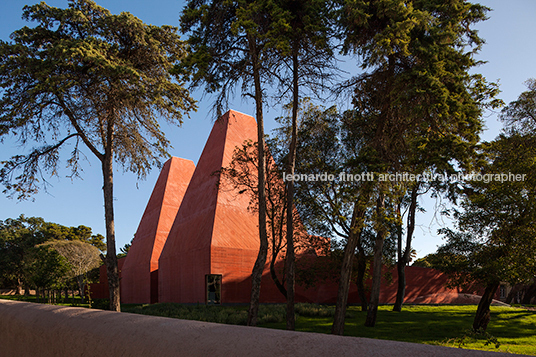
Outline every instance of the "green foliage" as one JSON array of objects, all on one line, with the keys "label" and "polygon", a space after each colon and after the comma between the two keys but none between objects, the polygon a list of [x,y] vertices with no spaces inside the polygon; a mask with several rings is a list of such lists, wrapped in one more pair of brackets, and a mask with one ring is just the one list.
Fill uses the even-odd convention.
[{"label": "green foliage", "polygon": [[480,329],[476,331],[472,329],[465,331],[462,336],[459,337],[452,340],[448,340],[446,344],[451,344],[451,343],[456,345],[460,348],[467,346],[471,342],[475,342],[481,339],[485,339],[484,346],[488,346],[491,345],[498,349],[501,345],[497,338],[493,336],[486,331]]},{"label": "green foliage", "polygon": [[[157,316],[178,318],[182,319],[221,323],[245,325],[247,321],[247,311],[243,309],[229,308],[216,306],[196,305],[183,305],[171,303],[165,303],[161,304],[132,306],[126,305],[121,308],[124,312],[138,313]],[[269,312],[270,318],[273,320],[273,312]],[[261,311],[259,311],[259,316],[261,319]]]},{"label": "green foliage", "polygon": [[[52,265],[56,262],[60,265],[65,265],[65,262],[58,258],[54,254],[49,252],[51,246],[82,246],[91,251],[93,259],[99,261],[98,254],[98,247],[103,247],[102,236],[92,234],[91,228],[85,226],[67,227],[55,223],[45,222],[43,218],[37,217],[26,217],[22,215],[16,219],[10,218],[0,222],[0,283],[4,286],[25,286],[33,285],[37,282],[47,282],[43,269],[51,268],[51,276],[60,273],[62,268],[56,271]],[[73,265],[68,265],[67,271],[73,270],[80,271],[79,267],[75,269],[76,265],[72,260]],[[82,272],[69,274],[65,273],[65,278],[79,276]],[[34,261],[42,256],[45,261],[40,265]],[[73,257],[71,253],[62,255],[68,260]],[[38,285],[42,287],[51,287],[46,285]],[[35,278],[35,274],[40,276]]]},{"label": "green foliage", "polygon": [[[35,295],[0,295],[0,299],[29,302],[36,303],[43,303],[42,297],[38,297]],[[83,302],[80,296],[75,295],[75,297],[69,296],[66,300],[62,301],[58,299],[54,304],[61,306],[84,307],[89,307],[89,305]]]},{"label": "green foliage", "polygon": [[51,239],[56,240],[77,241],[84,242],[88,243],[95,247],[102,252],[106,252],[106,245],[104,241],[104,237],[100,234],[92,235],[92,228],[82,225],[75,227],[69,227],[54,223],[47,223],[47,231],[46,233],[49,237],[48,241]]},{"label": "green foliage", "polygon": [[108,299],[92,299],[90,308],[104,310],[109,310],[109,307],[110,303]]},{"label": "green foliage", "polygon": [[521,134],[527,134],[532,135],[536,134],[536,79],[530,78],[525,83],[528,89],[528,90],[520,94],[517,100],[512,102],[502,110],[500,118],[505,122],[508,129],[512,130]]},{"label": "green foliage", "polygon": [[349,30],[344,39],[345,51],[354,51],[361,55],[363,67],[367,72],[355,78],[354,113],[351,118],[354,133],[360,137],[370,139],[369,148],[363,153],[370,163],[378,162],[375,166],[377,171],[403,169],[419,172],[428,169],[441,172],[455,173],[454,161],[462,168],[470,165],[472,148],[478,141],[478,135],[482,128],[481,112],[484,107],[501,104],[494,98],[498,91],[497,86],[486,82],[480,75],[469,74],[470,69],[477,65],[477,61],[472,57],[484,42],[470,26],[485,19],[487,8],[460,0],[440,1],[428,0],[409,2],[404,1],[348,2],[344,5],[341,21]]},{"label": "green foliage", "polygon": [[31,253],[34,247],[48,239],[45,232],[46,222],[41,218],[32,217],[27,218],[22,215],[17,219],[7,219],[0,222],[0,280],[2,280],[3,286],[20,286],[25,283],[28,284],[30,280],[30,275],[26,267],[31,263]]},{"label": "green foliage", "polygon": [[203,85],[206,92],[211,93],[217,93],[215,104],[218,117],[226,109],[228,97],[234,93],[234,87],[242,82],[242,93],[254,97],[253,92],[262,96],[256,89],[252,90],[252,83],[254,75],[267,81],[267,70],[271,61],[264,49],[270,38],[270,30],[266,25],[270,18],[267,12],[272,2],[220,1],[189,1],[183,10],[181,16],[181,30],[184,34],[188,33],[189,53],[176,68],[176,72],[180,74],[195,87]]},{"label": "green foliage", "polygon": [[444,270],[447,265],[452,264],[447,261],[458,258],[455,256],[457,255],[445,254],[436,253],[432,253],[416,260],[412,265],[418,267],[431,268],[440,270]]},{"label": "green foliage", "polygon": [[462,203],[462,211],[456,213],[457,229],[444,229],[440,232],[446,236],[448,242],[438,249],[438,253],[449,258],[443,261],[442,270],[450,274],[451,280],[456,285],[478,282],[486,286],[486,290],[479,305],[473,326],[474,330],[485,329],[489,321],[489,306],[492,294],[501,282],[508,282],[511,286],[533,283],[536,272],[536,263],[533,253],[536,249],[536,244],[534,222],[536,218],[535,202],[536,194],[533,173],[535,169],[536,157],[536,137],[533,129],[534,93],[536,89],[531,81],[528,81],[529,91],[521,94],[518,100],[511,103],[502,111],[502,118],[508,125],[505,132],[492,142],[481,144],[480,178],[464,183],[465,197]]},{"label": "green foliage", "polygon": [[451,254],[454,258],[444,270],[451,272],[460,282],[473,279],[481,282],[506,281],[512,284],[530,282],[536,272],[536,263],[531,253],[536,249],[535,233],[533,223],[536,220],[534,182],[531,174],[534,170],[536,154],[534,137],[513,133],[509,136],[501,135],[494,142],[482,144],[484,158],[481,171],[482,175],[493,175],[500,174],[525,176],[525,180],[509,180],[502,182],[494,179],[487,181],[472,181],[466,184],[467,198],[462,202],[463,211],[457,214],[458,231],[447,229],[442,231],[448,239],[447,243],[437,251],[442,254]]},{"label": "green foliage", "polygon": [[69,272],[68,277],[76,280],[81,295],[84,296],[85,287],[87,282],[89,282],[88,275],[90,271],[99,267],[102,262],[100,258],[98,249],[86,242],[78,241],[55,240],[40,245],[54,250],[60,254],[67,261],[69,268]]},{"label": "green foliage", "polygon": [[[296,306],[296,312],[299,316],[308,317],[333,317],[335,313],[335,309],[334,306],[313,304],[305,303],[297,303]],[[355,317],[347,311],[346,316],[348,318]]]},{"label": "green foliage", "polygon": [[132,240],[131,239],[131,243],[127,243],[121,248],[120,249],[120,253],[118,254],[118,258],[126,257],[131,247]]},{"label": "green foliage", "polygon": [[11,34],[12,42],[0,41],[0,86],[3,90],[0,99],[0,134],[13,134],[24,144],[35,142],[43,145],[33,149],[29,155],[18,155],[3,163],[0,178],[8,192],[20,199],[37,192],[40,185],[46,185],[44,171],[57,176],[61,146],[68,142],[74,142],[74,147],[67,162],[72,177],[80,174],[80,159],[83,154],[79,147],[82,143],[101,161],[112,155],[125,169],[143,177],[159,157],[166,156],[169,145],[158,123],[158,118],[162,117],[172,123],[181,123],[182,113],[195,107],[187,91],[170,74],[171,67],[186,53],[175,27],[147,25],[129,13],[114,15],[90,0],[70,1],[67,9],[54,8],[44,3],[24,7],[23,18],[37,23],[36,27],[25,27]]},{"label": "green foliage", "polygon": [[[210,322],[241,325],[246,325],[247,319],[247,311],[241,308],[207,305],[184,305],[173,303],[161,303],[163,304],[143,305],[124,305],[121,311],[149,315]],[[259,324],[284,323],[286,311],[284,305],[278,304],[273,304],[269,305],[263,304],[259,307]],[[332,317],[335,311],[333,306],[328,306],[313,304],[299,303],[295,305],[296,312],[299,316],[316,317]],[[353,316],[349,313],[348,318]]]},{"label": "green foliage", "polygon": [[42,288],[59,289],[63,288],[66,284],[68,279],[68,274],[71,268],[68,260],[55,250],[42,245],[31,249],[29,264],[25,266],[25,271],[31,282],[34,286]]}]

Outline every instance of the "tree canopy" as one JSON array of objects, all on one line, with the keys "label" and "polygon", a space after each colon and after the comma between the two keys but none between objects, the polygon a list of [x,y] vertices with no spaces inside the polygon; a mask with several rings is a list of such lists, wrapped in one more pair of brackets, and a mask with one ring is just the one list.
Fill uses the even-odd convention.
[{"label": "tree canopy", "polygon": [[533,79],[526,82],[530,90],[520,94],[519,98],[504,108],[501,117],[506,124],[505,132],[491,142],[482,144],[480,149],[481,155],[479,162],[479,178],[466,182],[464,186],[465,197],[462,203],[462,211],[456,214],[457,229],[446,229],[442,231],[447,239],[447,243],[438,249],[438,255],[442,257],[438,262],[441,269],[451,274],[453,281],[460,285],[477,281],[487,287],[479,306],[473,325],[474,330],[486,327],[490,319],[489,308],[493,295],[501,282],[507,282],[513,286],[519,283],[532,283],[536,272],[536,261],[534,253],[536,246],[534,223],[536,219],[534,183],[533,175],[536,156],[536,133],[533,126],[534,120],[534,99],[536,90]]},{"label": "tree canopy", "polygon": [[[100,263],[99,250],[105,246],[102,240],[103,236],[92,234],[92,229],[86,226],[68,227],[55,223],[47,222],[41,217],[26,217],[22,215],[15,219],[10,218],[0,221],[0,284],[4,287],[16,287],[19,294],[23,288],[28,289],[32,287],[50,288],[60,280],[64,282],[73,278],[83,279],[85,274]],[[50,269],[49,274],[52,280],[47,280],[47,273],[46,269]],[[44,260],[41,263],[35,260]],[[68,271],[73,271],[69,276]],[[50,253],[50,249],[56,252]]]},{"label": "tree canopy", "polygon": [[159,159],[168,155],[169,142],[159,124],[160,117],[173,124],[181,124],[183,114],[196,108],[188,92],[172,73],[172,68],[186,53],[175,27],[147,25],[129,13],[114,15],[91,0],[72,0],[66,9],[55,8],[43,3],[23,7],[23,19],[38,23],[35,27],[25,27],[12,33],[12,42],[0,42],[0,135],[13,134],[22,144],[39,143],[27,155],[17,155],[4,162],[0,174],[0,180],[6,187],[5,192],[22,199],[37,192],[41,185],[46,185],[47,174],[58,175],[60,155],[67,144],[72,144],[72,149],[66,163],[71,170],[71,177],[80,175],[83,146],[101,163],[106,226],[107,260],[111,310],[119,310],[119,287],[115,241],[113,202],[113,162],[117,162],[126,170],[143,177]]}]

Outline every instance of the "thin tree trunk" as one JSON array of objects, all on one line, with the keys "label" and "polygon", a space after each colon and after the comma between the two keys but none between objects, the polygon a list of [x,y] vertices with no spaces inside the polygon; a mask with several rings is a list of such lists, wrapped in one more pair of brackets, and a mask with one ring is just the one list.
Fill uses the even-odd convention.
[{"label": "thin tree trunk", "polygon": [[20,278],[17,278],[17,283],[15,295],[21,295],[22,289],[22,282]]},{"label": "thin tree trunk", "polygon": [[257,48],[256,47],[255,39],[248,35],[248,39],[252,56],[253,73],[254,79],[257,127],[258,143],[258,203],[259,225],[259,235],[260,243],[259,252],[252,271],[252,285],[251,296],[247,324],[249,326],[256,326],[257,322],[262,275],[267,258],[268,246],[266,219],[265,175],[266,167],[264,137],[264,128],[262,102],[262,91],[260,79],[260,67]]},{"label": "thin tree trunk", "polygon": [[113,145],[114,139],[113,118],[108,121],[105,154],[102,162],[104,202],[105,210],[106,234],[107,247],[106,260],[107,274],[109,289],[109,295],[110,301],[109,306],[111,311],[120,311],[120,293],[118,271],[118,266],[116,252],[113,201]]},{"label": "thin tree trunk", "polygon": [[76,279],[78,286],[78,290],[79,290],[82,301],[82,303],[85,303],[85,285],[83,282],[83,278],[81,277],[77,277]]},{"label": "thin tree trunk", "polygon": [[405,297],[406,283],[405,268],[409,262],[411,250],[411,244],[415,226],[415,220],[419,183],[416,183],[411,193],[411,200],[408,215],[407,226],[408,228],[406,236],[406,242],[405,251],[401,255],[402,235],[401,231],[398,239],[399,249],[399,258],[397,263],[398,281],[397,297],[392,311],[401,311],[403,303]]},{"label": "thin tree trunk", "polygon": [[[281,196],[273,191],[272,192],[273,183],[271,178],[272,176],[272,172],[269,167],[270,166],[267,162],[266,197],[266,209],[267,229],[270,229],[271,240],[272,240],[271,248],[270,265],[269,263],[270,274],[277,288],[286,299],[285,277],[286,273],[285,268],[283,269],[282,280],[280,280],[275,269],[275,267],[277,260],[280,255],[284,236],[284,228],[285,224],[284,220],[286,216],[286,192]],[[280,198],[284,201],[279,202]],[[273,200],[278,200],[277,203]]]},{"label": "thin tree trunk", "polygon": [[399,202],[397,206],[396,215],[397,213],[397,229],[396,233],[397,241],[397,291],[396,300],[393,306],[393,311],[397,311],[400,312],[403,303],[405,286],[406,282],[404,272],[405,262],[404,262],[402,245],[403,243],[403,226],[401,212],[401,202]]},{"label": "thin tree trunk", "polygon": [[[287,285],[287,297],[286,322],[287,330],[294,330],[295,328],[295,273],[294,230],[293,218],[294,208],[293,202],[294,194],[294,180],[289,180],[287,184],[287,232],[286,230],[287,246],[286,271],[287,275],[286,281]],[[298,59],[297,44],[294,43],[294,52],[292,57],[293,63],[293,94],[292,117],[292,128],[288,159],[288,172],[293,177],[295,170],[296,151],[297,139],[297,121],[299,96],[298,79]]]},{"label": "thin tree trunk", "polygon": [[374,327],[376,322],[379,301],[381,281],[382,258],[383,254],[383,247],[386,231],[384,224],[385,223],[383,217],[384,216],[385,198],[383,192],[380,192],[377,202],[377,206],[376,209],[379,221],[378,223],[379,227],[376,236],[374,247],[374,255],[373,270],[371,294],[365,325],[367,327]]},{"label": "thin tree trunk", "polygon": [[364,283],[364,279],[365,277],[367,264],[366,259],[361,242],[360,238],[357,247],[358,251],[357,258],[357,277],[356,282],[358,294],[361,303],[361,307],[362,311],[366,311],[368,309],[368,305],[366,293]]},{"label": "thin tree trunk", "polygon": [[494,296],[500,284],[499,282],[488,283],[488,284],[482,297],[479,303],[473,324],[473,330],[486,330],[487,326],[490,321],[490,306]]},{"label": "thin tree trunk", "polygon": [[334,320],[331,333],[337,335],[342,335],[344,331],[345,316],[347,304],[350,283],[356,247],[361,235],[363,223],[369,199],[369,191],[366,186],[363,192],[364,194],[356,201],[352,218],[350,232],[347,243],[345,247],[341,269],[337,300],[335,309]]},{"label": "thin tree trunk", "polygon": [[270,273],[273,281],[278,289],[286,299],[287,295],[287,292],[284,285],[284,280],[282,284],[279,279],[275,270],[275,263],[276,257],[277,256],[273,255],[270,264]]}]

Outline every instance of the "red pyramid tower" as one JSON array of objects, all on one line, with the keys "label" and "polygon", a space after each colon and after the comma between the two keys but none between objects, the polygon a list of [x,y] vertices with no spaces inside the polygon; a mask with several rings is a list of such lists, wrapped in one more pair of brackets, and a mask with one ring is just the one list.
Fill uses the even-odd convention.
[{"label": "red pyramid tower", "polygon": [[230,165],[235,147],[241,147],[246,140],[256,141],[256,123],[253,117],[230,110],[215,123],[192,178],[160,258],[159,279],[159,296],[161,302],[205,303],[206,297],[206,275],[216,274],[222,276],[222,299],[226,302],[239,302],[238,295],[244,293],[239,291],[237,283],[248,279],[258,252],[259,243],[257,215],[247,209],[250,200],[249,195],[242,195],[234,188],[224,187],[223,182],[218,189],[219,177],[217,173],[221,168]]},{"label": "red pyramid tower", "polygon": [[165,162],[141,220],[122,269],[122,303],[154,303],[158,301],[158,276],[159,258],[193,173],[196,165],[191,161],[174,157]]}]

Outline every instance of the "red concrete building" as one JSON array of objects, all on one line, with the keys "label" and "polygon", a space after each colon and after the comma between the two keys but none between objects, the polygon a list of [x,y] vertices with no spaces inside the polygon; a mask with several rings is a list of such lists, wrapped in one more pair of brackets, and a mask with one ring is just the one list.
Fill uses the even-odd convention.
[{"label": "red concrete building", "polygon": [[141,220],[130,249],[122,269],[121,291],[123,303],[149,302],[153,303],[158,302],[158,272],[160,256],[195,168],[194,162],[174,157],[167,161],[163,167]]},{"label": "red concrete building", "polygon": [[[220,177],[219,171],[230,164],[235,150],[249,140],[256,141],[256,123],[253,117],[234,111],[229,111],[216,121],[196,168],[192,163],[175,157],[167,162],[158,180],[133,242],[122,271],[122,301],[126,303],[172,302],[203,303],[207,300],[230,303],[245,302],[249,300],[250,276],[259,249],[258,226],[258,216],[248,208],[250,201],[249,195],[241,193]],[[263,278],[262,300],[273,302],[282,300],[271,278],[267,275]]]},{"label": "red concrete building", "polygon": [[230,164],[236,147],[241,147],[245,140],[256,140],[256,124],[254,118],[234,111],[229,111],[216,121],[200,158],[170,232],[159,261],[159,301],[164,302],[204,303],[208,297],[207,292],[210,284],[213,293],[226,302],[243,302],[238,282],[248,279],[258,252],[259,244],[257,222],[257,216],[252,212],[247,210],[249,203],[249,195],[240,193],[220,179],[219,171]]},{"label": "red concrete building", "polygon": [[[128,254],[120,268],[121,272],[121,299],[123,303],[145,303],[166,302],[189,303],[247,303],[250,299],[252,269],[259,249],[258,216],[255,211],[249,209],[250,197],[221,178],[220,170],[231,163],[235,150],[249,140],[255,142],[257,138],[255,118],[235,111],[229,111],[216,121],[196,167],[191,161],[174,158],[165,163],[146,208]],[[475,303],[475,298],[456,289],[446,288],[447,277],[441,272],[425,268],[407,267],[406,303]],[[296,302],[332,303],[336,301],[338,286],[336,281],[319,282],[310,288],[296,286]],[[277,288],[269,273],[269,255],[263,276],[260,300],[265,303],[285,302],[285,298]],[[380,299],[381,304],[395,302],[397,276],[394,268],[392,281],[383,281]],[[105,269],[101,269],[101,283],[92,285],[91,290],[94,298],[102,298],[107,296]],[[298,255],[297,260],[316,261],[316,252],[309,251]],[[349,295],[349,303],[359,303],[356,285],[352,283]],[[283,261],[279,258],[276,264],[280,272]]]}]

